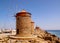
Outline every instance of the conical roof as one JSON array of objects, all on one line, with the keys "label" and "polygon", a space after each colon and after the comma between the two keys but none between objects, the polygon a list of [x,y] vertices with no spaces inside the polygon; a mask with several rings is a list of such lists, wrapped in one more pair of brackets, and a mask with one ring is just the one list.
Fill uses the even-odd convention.
[{"label": "conical roof", "polygon": [[26,17],[28,17],[26,16],[31,17],[31,13],[30,13],[23,9],[23,11],[22,9],[20,13],[19,11],[16,15],[16,17],[19,16]]}]

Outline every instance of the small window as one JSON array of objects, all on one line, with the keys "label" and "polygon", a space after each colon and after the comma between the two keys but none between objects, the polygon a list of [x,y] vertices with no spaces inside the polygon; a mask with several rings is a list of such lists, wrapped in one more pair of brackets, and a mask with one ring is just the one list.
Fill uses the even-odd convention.
[{"label": "small window", "polygon": [[19,18],[16,19],[19,20]]}]

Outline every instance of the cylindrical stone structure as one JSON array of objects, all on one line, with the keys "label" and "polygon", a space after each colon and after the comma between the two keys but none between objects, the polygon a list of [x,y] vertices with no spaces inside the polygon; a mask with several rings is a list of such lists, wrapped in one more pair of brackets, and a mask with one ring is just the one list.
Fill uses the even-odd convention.
[{"label": "cylindrical stone structure", "polygon": [[31,22],[31,34],[34,34],[34,22]]},{"label": "cylindrical stone structure", "polygon": [[22,11],[16,14],[16,27],[17,33],[16,34],[22,37],[27,37],[31,36],[31,13],[27,12],[24,10],[22,10]]}]

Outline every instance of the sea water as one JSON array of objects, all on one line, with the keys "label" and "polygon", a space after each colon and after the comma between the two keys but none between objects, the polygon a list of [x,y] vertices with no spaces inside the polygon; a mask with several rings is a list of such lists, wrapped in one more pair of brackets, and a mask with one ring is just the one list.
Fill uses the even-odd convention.
[{"label": "sea water", "polygon": [[48,32],[52,34],[56,34],[55,35],[60,38],[60,30],[45,30]]}]

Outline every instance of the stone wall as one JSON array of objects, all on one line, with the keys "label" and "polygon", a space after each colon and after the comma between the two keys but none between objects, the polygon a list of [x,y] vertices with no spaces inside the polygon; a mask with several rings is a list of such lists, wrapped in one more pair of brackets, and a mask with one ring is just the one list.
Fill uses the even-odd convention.
[{"label": "stone wall", "polygon": [[22,36],[30,36],[31,34],[31,18],[29,17],[23,17],[20,16],[16,17],[16,29],[20,30],[19,31],[19,35]]}]

